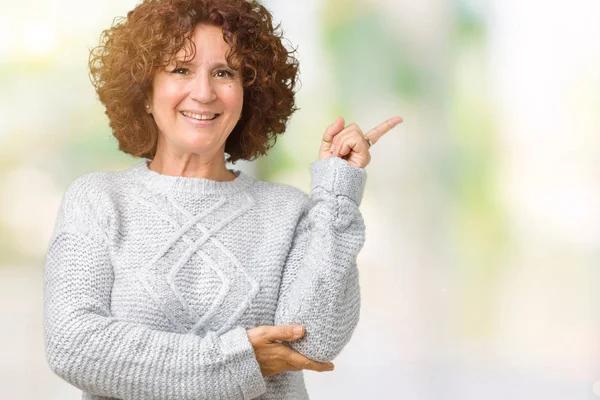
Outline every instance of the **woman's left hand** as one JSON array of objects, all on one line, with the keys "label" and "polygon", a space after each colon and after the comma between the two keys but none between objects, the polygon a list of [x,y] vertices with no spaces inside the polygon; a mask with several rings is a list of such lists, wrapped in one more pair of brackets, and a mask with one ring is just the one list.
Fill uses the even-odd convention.
[{"label": "woman's left hand", "polygon": [[350,164],[360,168],[366,167],[371,160],[370,151],[371,146],[365,138],[369,138],[372,144],[376,144],[382,136],[404,120],[400,117],[392,117],[364,134],[358,125],[354,123],[344,127],[344,118],[338,117],[334,124],[328,127],[324,135],[319,152],[319,159],[324,159],[332,157],[341,157],[348,161]]}]

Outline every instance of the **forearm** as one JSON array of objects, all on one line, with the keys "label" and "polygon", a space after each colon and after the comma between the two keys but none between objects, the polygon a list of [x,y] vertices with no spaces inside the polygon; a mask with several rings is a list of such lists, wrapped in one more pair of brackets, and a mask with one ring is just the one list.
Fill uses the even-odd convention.
[{"label": "forearm", "polygon": [[249,399],[264,393],[265,385],[244,327],[238,327],[220,336],[210,331],[202,338],[196,335],[159,331],[143,326],[117,320],[110,315],[108,299],[113,281],[106,254],[98,244],[83,235],[69,233],[59,235],[50,249],[46,260],[44,328],[48,363],[54,372],[73,385],[90,393],[127,400],[181,400],[225,398],[232,399]]},{"label": "forearm", "polygon": [[234,399],[243,399],[242,393],[226,366],[226,357],[222,354],[219,343],[221,339],[210,334],[203,338],[166,332],[153,331],[145,328],[104,318],[88,318],[76,320],[86,328],[50,329],[46,341],[48,362],[55,373],[76,387],[95,394],[123,399],[210,399],[223,396]]}]

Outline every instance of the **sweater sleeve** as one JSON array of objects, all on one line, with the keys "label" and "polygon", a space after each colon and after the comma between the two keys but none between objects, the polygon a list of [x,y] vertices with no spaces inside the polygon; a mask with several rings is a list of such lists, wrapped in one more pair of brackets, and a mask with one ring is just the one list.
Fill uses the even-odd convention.
[{"label": "sweater sleeve", "polygon": [[300,324],[306,327],[304,337],[287,345],[309,358],[318,361],[331,361],[338,355],[349,340],[358,322],[360,307],[360,293],[356,258],[364,243],[365,237],[365,226],[359,208],[366,180],[366,173],[364,169],[353,166],[341,158],[333,157],[313,163],[312,172],[311,192],[297,226],[284,269],[275,319],[275,325]]},{"label": "sweater sleeve", "polygon": [[92,218],[97,212],[83,193],[83,185],[79,183],[70,187],[62,202],[56,229],[47,251],[44,275],[44,326],[46,357],[51,369],[59,376],[80,389],[97,395],[127,400],[190,400],[223,398],[234,399],[252,399],[266,392],[266,386],[245,329],[239,326],[219,336],[209,331],[203,338],[196,335],[154,330],[148,327],[118,320],[110,315],[110,299],[114,276],[106,243],[98,231],[98,218]]}]

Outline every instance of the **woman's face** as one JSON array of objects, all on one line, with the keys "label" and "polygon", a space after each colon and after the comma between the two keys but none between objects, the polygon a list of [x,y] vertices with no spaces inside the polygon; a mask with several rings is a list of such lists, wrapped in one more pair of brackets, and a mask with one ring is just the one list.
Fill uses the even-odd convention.
[{"label": "woman's face", "polygon": [[[174,61],[163,70],[158,71],[153,80],[152,91],[149,96],[148,105],[159,131],[159,143],[161,139],[171,153],[209,153],[223,152],[226,139],[240,119],[243,105],[243,86],[240,72],[232,70],[227,64],[225,56],[231,47],[223,40],[222,28],[206,25],[198,25],[191,36],[196,48],[195,57],[187,63],[180,63],[177,69]],[[176,60],[183,60],[185,54],[183,48],[176,56]]]}]

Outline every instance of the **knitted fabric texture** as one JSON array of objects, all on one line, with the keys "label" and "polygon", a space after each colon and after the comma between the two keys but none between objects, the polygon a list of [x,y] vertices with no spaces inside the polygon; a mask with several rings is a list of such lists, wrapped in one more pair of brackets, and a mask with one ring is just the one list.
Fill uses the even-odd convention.
[{"label": "knitted fabric texture", "polygon": [[47,362],[57,375],[83,391],[83,399],[93,400],[308,399],[302,371],[287,372],[263,378],[246,330],[262,325],[303,324],[306,336],[286,345],[312,359],[326,362],[334,359],[348,342],[359,319],[360,297],[356,258],[365,240],[365,227],[359,208],[366,180],[366,172],[337,157],[313,162],[310,196],[291,186],[258,181],[236,169],[233,182],[163,175],[149,169],[146,161],[120,172],[91,172],[72,182],[64,195],[46,256],[44,282],[44,329]]}]

